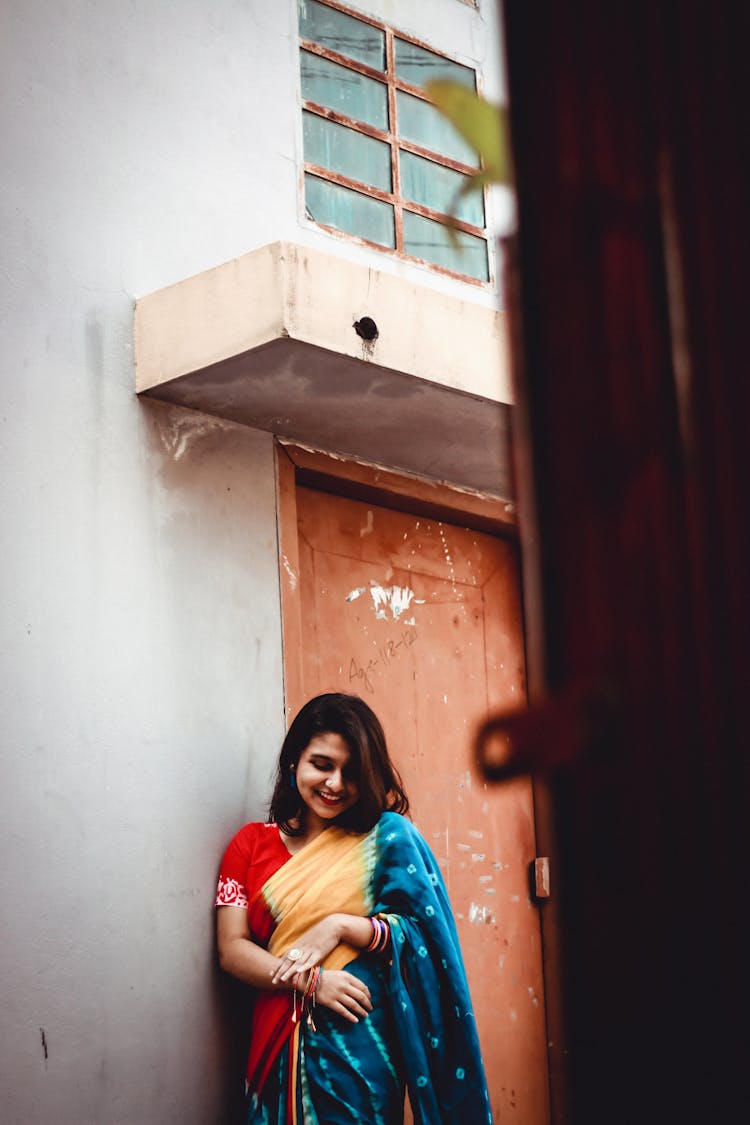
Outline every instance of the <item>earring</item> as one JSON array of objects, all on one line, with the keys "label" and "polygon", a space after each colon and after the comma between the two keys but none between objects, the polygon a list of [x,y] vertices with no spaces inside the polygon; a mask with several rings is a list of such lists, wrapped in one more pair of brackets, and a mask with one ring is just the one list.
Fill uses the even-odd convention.
[{"label": "earring", "polygon": [[290,770],[289,783],[292,790],[296,789],[295,767],[291,767]]}]

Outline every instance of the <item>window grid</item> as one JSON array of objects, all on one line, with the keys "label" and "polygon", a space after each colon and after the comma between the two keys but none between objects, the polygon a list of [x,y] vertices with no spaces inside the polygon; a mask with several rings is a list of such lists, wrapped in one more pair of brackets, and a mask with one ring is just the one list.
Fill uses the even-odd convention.
[{"label": "window grid", "polygon": [[[383,32],[385,36],[386,60],[385,73],[315,42],[300,38],[300,49],[347,68],[387,86],[389,130],[385,131],[325,106],[303,99],[303,110],[389,144],[391,159],[392,192],[388,192],[329,169],[304,161],[304,171],[320,178],[391,204],[394,210],[395,238],[395,251],[360,236],[347,234],[372,248],[399,256],[411,261],[418,261],[433,270],[481,286],[488,284],[492,276],[485,281],[414,256],[404,250],[403,211],[409,211],[487,241],[486,229],[402,198],[399,152],[405,150],[453,171],[467,175],[477,174],[478,165],[468,165],[404,139],[398,136],[397,92],[402,91],[432,105],[424,90],[396,76],[395,39],[418,45],[436,55],[443,55],[429,44],[394,29],[342,4],[323,0],[326,6],[351,16]],[[324,229],[340,235],[342,231],[318,222]]]}]

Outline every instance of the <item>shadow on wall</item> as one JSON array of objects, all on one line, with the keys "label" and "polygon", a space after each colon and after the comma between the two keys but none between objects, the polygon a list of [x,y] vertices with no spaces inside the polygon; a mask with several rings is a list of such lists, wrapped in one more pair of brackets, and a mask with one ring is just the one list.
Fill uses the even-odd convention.
[{"label": "shadow on wall", "polygon": [[223,1125],[243,1125],[247,1115],[244,1094],[244,1078],[249,1048],[249,1034],[252,1003],[252,990],[241,982],[229,976],[219,968],[215,929],[212,945],[212,976],[211,987],[215,1010],[215,1024],[220,1030],[222,1039],[220,1055],[224,1062],[223,1100],[215,1119]]}]

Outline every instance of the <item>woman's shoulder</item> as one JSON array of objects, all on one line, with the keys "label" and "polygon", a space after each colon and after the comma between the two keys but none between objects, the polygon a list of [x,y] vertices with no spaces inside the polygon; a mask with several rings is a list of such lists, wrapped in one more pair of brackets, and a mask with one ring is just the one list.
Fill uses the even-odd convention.
[{"label": "woman's shoulder", "polygon": [[247,852],[252,852],[258,844],[278,838],[279,830],[277,824],[251,821],[247,823],[235,832],[230,841],[230,845]]},{"label": "woman's shoulder", "polygon": [[387,811],[382,813],[377,826],[378,832],[386,838],[394,838],[423,841],[423,838],[419,830],[407,816],[393,811]]},{"label": "woman's shoulder", "polygon": [[267,829],[278,830],[276,824],[252,821],[243,825],[236,833],[236,837],[253,838],[261,834]]}]

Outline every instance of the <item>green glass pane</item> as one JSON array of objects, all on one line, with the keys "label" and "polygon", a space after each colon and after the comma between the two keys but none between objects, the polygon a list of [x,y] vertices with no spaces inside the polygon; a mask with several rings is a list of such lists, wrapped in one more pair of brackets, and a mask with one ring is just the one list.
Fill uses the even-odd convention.
[{"label": "green glass pane", "polygon": [[387,143],[376,140],[354,130],[337,124],[312,113],[303,112],[304,155],[306,162],[315,164],[385,191],[391,191],[391,162],[390,147]]},{"label": "green glass pane", "polygon": [[473,69],[454,62],[409,42],[396,38],[395,44],[396,77],[417,87],[423,88],[426,82],[434,80],[449,80],[467,87],[472,90],[476,89],[475,73]]},{"label": "green glass pane", "polygon": [[388,129],[387,89],[385,85],[347,68],[306,51],[301,51],[302,96],[306,100],[337,111],[345,115],[383,130]]},{"label": "green glass pane", "polygon": [[404,248],[406,253],[482,281],[487,281],[489,276],[488,270],[487,247],[484,239],[451,229],[444,225],[410,212],[403,211]]},{"label": "green glass pane", "polygon": [[441,155],[446,156],[473,167],[478,167],[478,159],[476,154],[457,132],[449,121],[431,104],[401,91],[397,91],[398,136]]},{"label": "green glass pane", "polygon": [[395,247],[394,219],[392,206],[362,194],[307,174],[305,178],[305,196],[307,217],[321,224],[368,240],[391,249]]},{"label": "green glass pane", "polygon": [[381,71],[385,70],[385,51],[384,32],[351,16],[328,7],[315,0],[300,0],[299,8],[301,37]]},{"label": "green glass pane", "polygon": [[474,190],[458,199],[460,189],[469,181],[467,176],[405,151],[400,151],[400,162],[402,193],[404,198],[443,213],[450,214],[466,222],[480,227],[484,227],[484,208],[483,195],[480,190]]}]

